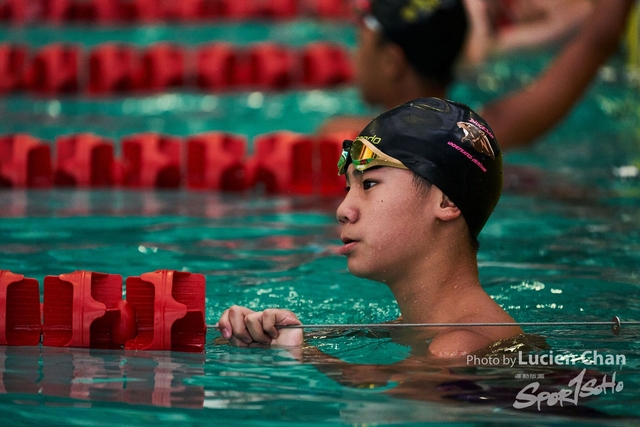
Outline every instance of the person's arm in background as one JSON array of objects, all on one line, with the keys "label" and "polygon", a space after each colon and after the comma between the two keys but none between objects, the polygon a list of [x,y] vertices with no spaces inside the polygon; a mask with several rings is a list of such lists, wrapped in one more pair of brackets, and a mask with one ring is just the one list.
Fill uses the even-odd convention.
[{"label": "person's arm in background", "polygon": [[486,105],[480,113],[490,123],[502,148],[509,148],[528,145],[554,126],[567,114],[589,86],[600,67],[617,50],[631,8],[635,0],[600,0],[578,34],[566,46],[543,74],[531,84],[519,91]]},{"label": "person's arm in background", "polygon": [[561,41],[581,27],[594,9],[594,5],[590,0],[576,1],[546,0],[538,3],[546,8],[543,19],[535,20],[529,23],[507,27],[497,33],[496,44],[496,50],[498,54],[548,45],[557,41]]},{"label": "person's arm in background", "polygon": [[494,9],[498,7],[496,3],[489,0],[464,0],[470,20],[470,31],[464,57],[465,63],[469,65],[479,64],[493,56],[506,54],[519,51],[544,48],[564,40],[579,29],[589,16],[594,7],[592,0],[529,0],[528,7],[536,11],[534,18],[522,20],[499,28],[495,22],[498,12]]}]

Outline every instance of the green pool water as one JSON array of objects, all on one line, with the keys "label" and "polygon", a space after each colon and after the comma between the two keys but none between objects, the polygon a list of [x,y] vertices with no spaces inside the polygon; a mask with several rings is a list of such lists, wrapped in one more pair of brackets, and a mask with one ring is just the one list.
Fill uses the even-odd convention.
[{"label": "green pool water", "polygon": [[[421,425],[429,423],[456,425],[637,425],[640,414],[636,406],[640,389],[640,328],[626,327],[615,337],[608,327],[526,327],[527,332],[544,336],[555,353],[583,354],[584,350],[625,356],[625,364],[530,367],[499,368],[480,364],[412,367],[416,393],[399,397],[392,392],[402,385],[391,383],[370,388],[364,380],[333,375],[320,363],[299,364],[280,349],[239,349],[216,343],[219,334],[210,327],[204,353],[114,351],[44,347],[0,347],[0,416],[3,425],[259,425],[263,426],[336,425]],[[383,285],[350,276],[344,259],[334,253],[339,243],[335,213],[338,199],[179,191],[61,190],[0,192],[0,267],[38,279],[81,269],[132,276],[164,268],[205,274],[207,282],[206,321],[211,325],[231,303],[257,308],[277,306],[293,309],[305,323],[372,323],[392,320],[399,314],[390,292]],[[640,321],[640,182],[637,176],[621,176],[621,166],[639,166],[639,90],[626,80],[621,58],[616,58],[565,122],[531,148],[506,154],[506,192],[482,234],[479,260],[481,280],[488,293],[518,321],[605,321],[616,315],[627,321]],[[367,111],[351,87],[329,90],[211,94],[183,92],[138,98],[86,98],[43,99],[21,94],[0,99],[1,133],[24,131],[48,139],[67,132],[90,131],[116,139],[128,133],[150,130],[182,135],[211,130],[226,130],[252,136],[284,128],[309,133],[330,114]],[[524,412],[512,407],[516,394],[541,373],[545,384],[566,387],[585,366],[623,382],[623,390],[581,400],[578,406]],[[411,350],[383,336],[355,330],[311,334],[308,342],[352,364],[391,364],[408,356]],[[532,78],[548,58],[542,56],[492,63],[477,76],[454,86],[450,97],[476,106]],[[41,34],[60,39],[76,37],[76,30],[4,29],[7,39],[37,43]],[[107,30],[86,30],[89,45]],[[206,37],[199,33],[184,39],[196,44]],[[310,40],[326,36],[312,25]],[[129,29],[118,35],[129,41]],[[176,35],[177,29],[159,29]]]}]

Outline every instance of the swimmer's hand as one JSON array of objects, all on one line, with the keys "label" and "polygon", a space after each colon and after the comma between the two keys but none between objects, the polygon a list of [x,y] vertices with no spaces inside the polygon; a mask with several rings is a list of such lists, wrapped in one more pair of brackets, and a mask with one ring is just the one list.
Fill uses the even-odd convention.
[{"label": "swimmer's hand", "polygon": [[218,322],[219,329],[223,337],[229,340],[230,345],[241,347],[268,346],[284,346],[288,347],[299,346],[303,344],[303,330],[298,328],[286,329],[278,329],[277,326],[297,325],[302,324],[293,312],[281,309],[269,309],[257,312],[245,307],[234,306],[224,311]]}]

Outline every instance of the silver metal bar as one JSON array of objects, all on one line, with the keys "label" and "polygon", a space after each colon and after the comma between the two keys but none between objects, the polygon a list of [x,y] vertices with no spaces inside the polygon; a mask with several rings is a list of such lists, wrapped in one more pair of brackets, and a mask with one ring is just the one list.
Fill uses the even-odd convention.
[{"label": "silver metal bar", "polygon": [[[498,327],[507,326],[611,326],[614,335],[619,335],[622,326],[640,325],[640,321],[621,321],[618,316],[614,316],[611,321],[573,321],[541,322],[485,323],[388,323],[366,324],[311,324],[289,325],[278,326],[279,329],[341,329],[345,330],[350,329],[391,329],[445,327],[479,327],[494,326]],[[208,328],[219,329],[218,323],[213,325],[207,325]]]}]

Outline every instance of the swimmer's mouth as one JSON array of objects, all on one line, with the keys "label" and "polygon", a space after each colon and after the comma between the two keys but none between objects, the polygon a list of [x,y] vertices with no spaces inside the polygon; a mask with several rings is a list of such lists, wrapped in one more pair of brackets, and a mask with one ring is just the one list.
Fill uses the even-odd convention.
[{"label": "swimmer's mouth", "polygon": [[347,244],[355,242],[356,241],[347,237],[342,237],[341,239],[343,243],[343,244],[347,245]]}]

